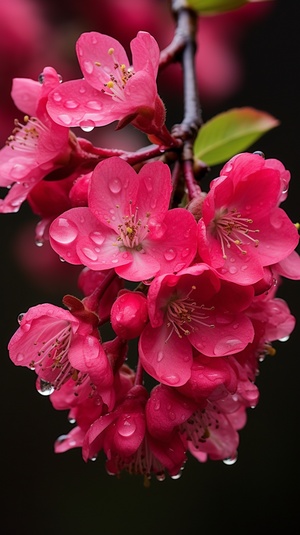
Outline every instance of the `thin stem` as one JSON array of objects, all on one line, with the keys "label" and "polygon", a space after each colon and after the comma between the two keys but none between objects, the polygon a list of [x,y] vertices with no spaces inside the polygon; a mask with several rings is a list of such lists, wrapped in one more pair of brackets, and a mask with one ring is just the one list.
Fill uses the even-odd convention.
[{"label": "thin stem", "polygon": [[189,199],[191,200],[201,195],[201,189],[197,182],[196,181],[194,175],[193,166],[193,162],[189,159],[183,161],[183,171],[186,183],[186,185],[188,192]]},{"label": "thin stem", "polygon": [[141,359],[139,358],[138,357],[137,370],[136,368],[135,383],[133,384],[138,385],[142,385],[143,383],[143,375],[144,371],[143,367],[141,363]]}]

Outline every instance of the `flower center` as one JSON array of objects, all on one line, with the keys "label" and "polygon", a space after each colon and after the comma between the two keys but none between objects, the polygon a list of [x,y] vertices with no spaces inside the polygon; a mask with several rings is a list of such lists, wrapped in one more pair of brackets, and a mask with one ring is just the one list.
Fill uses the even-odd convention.
[{"label": "flower center", "polygon": [[249,233],[258,233],[259,229],[249,229],[249,225],[253,223],[253,219],[241,217],[241,214],[235,209],[229,210],[225,209],[220,211],[215,217],[212,222],[213,227],[213,231],[219,239],[221,246],[223,257],[225,259],[227,258],[226,249],[230,249],[231,245],[235,245],[242,254],[246,254],[248,252],[241,246],[251,244],[257,247],[259,243],[259,240],[252,237]]},{"label": "flower center", "polygon": [[128,472],[131,475],[140,475],[144,476],[144,485],[148,487],[153,473],[158,481],[163,481],[165,478],[165,468],[157,458],[153,454],[148,443],[147,437],[146,436],[135,453],[128,457],[123,457],[119,454],[114,455],[111,461],[108,461],[106,468],[109,475],[117,475],[124,470]]},{"label": "flower center", "polygon": [[103,68],[100,62],[95,62],[95,65],[101,69],[101,77],[104,81],[103,82],[104,88],[101,89],[102,92],[112,97],[113,100],[120,101],[125,101],[126,99],[123,92],[126,84],[129,79],[135,74],[132,67],[127,68],[125,64],[120,64],[116,59],[114,53],[114,48],[110,48],[108,51],[109,56],[111,56],[113,65],[111,72],[107,72],[106,68]]},{"label": "flower center", "polygon": [[213,307],[205,307],[204,304],[199,305],[190,296],[192,292],[196,289],[196,286],[192,286],[188,294],[184,297],[179,298],[175,297],[169,303],[167,309],[167,327],[172,328],[166,342],[175,331],[180,338],[184,335],[188,336],[192,331],[196,331],[199,324],[212,328],[215,326],[206,321],[211,316],[207,313],[215,308]]},{"label": "flower center", "polygon": [[217,430],[220,425],[218,417],[218,411],[216,406],[211,407],[214,409],[209,411],[205,409],[195,411],[184,423],[180,425],[180,432],[186,435],[187,440],[193,443],[195,449],[199,449],[201,444],[206,442],[209,438],[211,434],[211,430]]},{"label": "flower center", "polygon": [[119,236],[116,241],[123,243],[122,244],[125,248],[134,249],[138,251],[143,252],[142,242],[147,236],[149,232],[148,221],[151,213],[147,213],[143,221],[139,218],[138,213],[139,210],[137,206],[134,213],[132,213],[131,202],[129,204],[129,215],[123,216],[123,223],[119,225],[118,224]]},{"label": "flower center", "polygon": [[43,373],[42,384],[42,389],[47,390],[51,385],[53,390],[58,390],[70,377],[78,384],[82,382],[82,378],[80,372],[72,367],[68,358],[68,354],[72,337],[72,330],[70,325],[64,323],[58,331],[57,329],[53,336],[47,337],[49,332],[47,328],[41,332],[38,338],[34,343],[36,347],[36,357],[32,359],[29,368],[37,370],[38,366]]},{"label": "flower center", "polygon": [[14,150],[26,152],[35,152],[37,147],[40,134],[48,131],[47,127],[36,117],[30,117],[26,115],[24,118],[24,123],[26,124],[21,124],[17,119],[14,121],[15,127],[11,134],[6,141],[6,145],[10,146]]}]

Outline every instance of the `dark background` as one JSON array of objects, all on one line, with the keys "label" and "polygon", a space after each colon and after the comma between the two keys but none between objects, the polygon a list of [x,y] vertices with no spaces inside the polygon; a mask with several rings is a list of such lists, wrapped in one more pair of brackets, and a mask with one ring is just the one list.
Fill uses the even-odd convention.
[{"label": "dark background", "polygon": [[[278,354],[263,361],[257,383],[260,390],[260,401],[255,410],[249,410],[247,424],[240,434],[239,458],[235,465],[226,466],[221,462],[200,463],[190,459],[180,480],[174,481],[168,478],[163,482],[152,481],[150,488],[145,489],[141,479],[125,475],[119,480],[106,474],[102,457],[95,463],[83,463],[79,449],[58,455],[53,453],[53,444],[58,435],[68,432],[67,414],[54,411],[49,400],[35,392],[35,375],[27,369],[16,367],[10,362],[6,348],[9,339],[17,327],[17,315],[33,305],[48,301],[59,304],[63,294],[75,288],[76,273],[64,266],[54,266],[68,276],[63,285],[54,270],[49,281],[43,262],[48,262],[47,250],[32,245],[34,222],[29,210],[24,206],[19,214],[2,215],[0,221],[1,257],[1,404],[2,452],[1,456],[2,510],[0,518],[0,530],[3,535],[20,535],[24,533],[50,535],[98,533],[102,535],[167,533],[213,535],[223,533],[232,535],[272,533],[275,529],[284,534],[294,533],[299,524],[299,353],[300,333],[298,323],[288,342],[275,344]],[[292,173],[289,196],[284,206],[292,221],[299,221],[299,202],[300,190],[299,133],[300,111],[298,76],[300,53],[299,10],[296,1],[276,0],[269,14],[248,32],[241,45],[245,73],[243,83],[238,92],[215,106],[209,104],[203,113],[208,116],[231,107],[249,105],[269,112],[280,120],[281,125],[263,137],[252,149],[264,151],[265,156],[279,158]],[[300,318],[299,287],[297,281],[285,281],[277,293],[288,302],[292,314]],[[94,29],[106,32],[104,21],[98,21],[92,28],[92,22],[80,19],[76,23],[84,30]],[[67,17],[68,2],[57,2],[55,16]],[[21,265],[21,258],[29,264],[25,270]]]}]

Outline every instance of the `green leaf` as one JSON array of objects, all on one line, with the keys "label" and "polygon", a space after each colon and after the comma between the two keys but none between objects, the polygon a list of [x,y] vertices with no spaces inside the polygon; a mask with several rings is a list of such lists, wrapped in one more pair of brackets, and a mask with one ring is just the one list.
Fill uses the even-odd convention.
[{"label": "green leaf", "polygon": [[215,116],[204,124],[199,131],[194,144],[194,153],[197,158],[201,160],[208,166],[216,165],[229,159],[236,154],[246,150],[265,133],[271,129],[279,125],[279,121],[268,113],[249,107],[234,108]]},{"label": "green leaf", "polygon": [[241,7],[242,5],[247,4],[249,0],[186,0],[186,5],[199,13],[215,13],[222,12],[230,10]]}]

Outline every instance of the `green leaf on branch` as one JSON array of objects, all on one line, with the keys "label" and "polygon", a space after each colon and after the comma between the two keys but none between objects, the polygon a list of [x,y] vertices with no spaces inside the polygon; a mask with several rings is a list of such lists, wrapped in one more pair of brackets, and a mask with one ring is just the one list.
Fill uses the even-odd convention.
[{"label": "green leaf on branch", "polygon": [[186,5],[191,8],[198,12],[203,14],[207,13],[211,14],[215,13],[222,12],[238,8],[249,2],[249,0],[186,0]]},{"label": "green leaf on branch", "polygon": [[279,121],[268,113],[249,107],[244,107],[240,108],[234,108],[217,115],[203,125],[199,131],[194,144],[194,151],[195,157],[201,160],[208,166],[216,165],[228,160],[237,153],[245,151],[263,135],[271,129],[279,125]]}]

